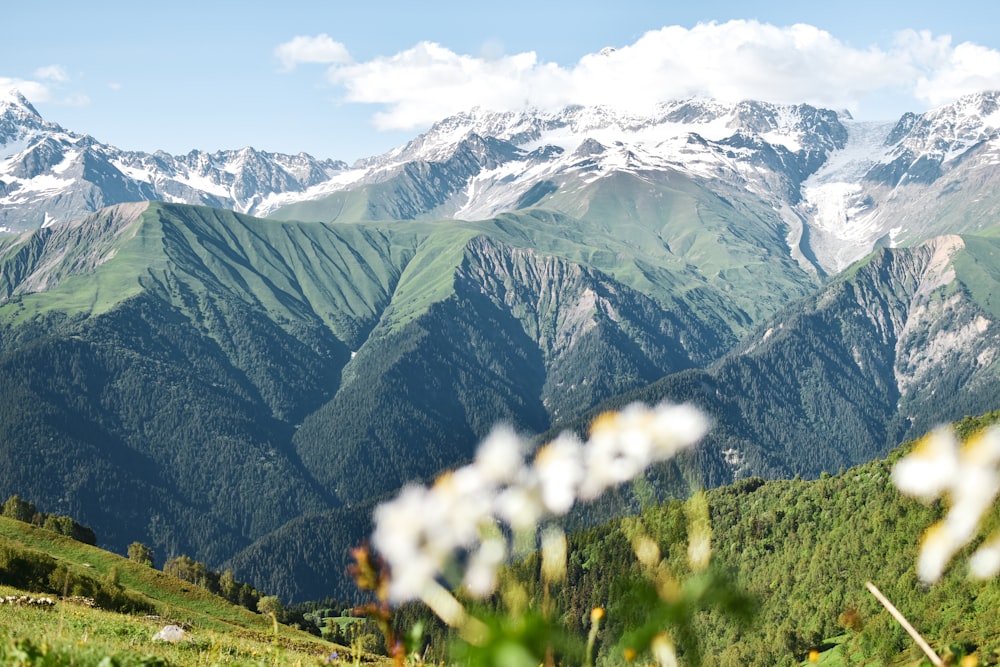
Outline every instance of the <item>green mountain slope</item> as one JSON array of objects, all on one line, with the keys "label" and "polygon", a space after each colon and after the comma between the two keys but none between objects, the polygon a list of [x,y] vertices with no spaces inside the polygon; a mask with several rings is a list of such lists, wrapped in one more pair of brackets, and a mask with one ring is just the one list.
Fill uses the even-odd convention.
[{"label": "green mountain slope", "polygon": [[[630,402],[693,401],[713,416],[715,423],[703,446],[693,455],[649,472],[643,498],[684,495],[693,482],[714,488],[745,477],[816,477],[884,455],[896,442],[921,434],[939,423],[1000,406],[997,323],[977,295],[995,293],[983,263],[994,243],[991,238],[945,237],[915,248],[879,251],[815,295],[790,306],[734,350],[705,368],[689,368],[632,391],[625,391],[542,435],[549,439],[565,426],[583,431],[598,412],[623,406]],[[637,510],[641,497],[626,489],[587,508],[573,523],[579,525]],[[269,540],[267,549],[284,552],[309,539],[308,522],[283,528],[282,541]],[[414,441],[423,457],[433,455],[435,445]],[[394,460],[391,452],[379,452],[372,461]],[[369,465],[352,459],[344,467]],[[393,477],[393,467],[379,473]],[[263,548],[255,543],[247,554]],[[339,585],[335,574],[328,585]],[[438,406],[440,396],[428,400]]]},{"label": "green mountain slope", "polygon": [[[606,217],[642,183],[624,175],[584,194],[578,217],[534,207],[481,222],[294,223],[262,220],[206,208],[156,204],[110,209],[78,223],[4,241],[0,248],[4,301],[0,308],[0,389],[9,399],[0,406],[0,490],[29,497],[94,526],[103,544],[120,551],[133,540],[146,541],[165,557],[186,553],[215,566],[227,560],[261,577],[259,584],[286,597],[310,595],[316,585],[340,587],[342,570],[327,580],[301,562],[312,516],[341,516],[345,525],[364,526],[361,508],[374,498],[469,459],[477,442],[499,421],[534,434],[590,420],[593,410],[634,400],[695,400],[717,419],[708,445],[698,456],[649,477],[658,496],[683,490],[692,475],[712,487],[744,476],[814,476],[878,457],[905,435],[998,403],[994,237],[945,237],[916,248],[880,251],[815,294],[786,307],[771,324],[759,324],[815,281],[790,258],[772,261],[785,230],[717,198],[710,201],[683,182],[671,182],[673,209]],[[273,575],[271,548],[288,541],[287,572]],[[632,504],[624,496],[607,507],[612,513]],[[736,348],[738,335],[761,327]]]},{"label": "green mountain slope", "polygon": [[717,419],[699,471],[709,486],[752,475],[769,477],[816,476],[881,456],[897,443],[923,433],[938,424],[1000,407],[1000,328],[989,299],[999,287],[988,259],[996,246],[992,237],[941,237],[911,249],[881,249],[812,296],[791,305],[730,352],[706,368],[667,378],[598,407],[570,425],[581,431],[597,412],[636,400],[648,402],[692,400]]},{"label": "green mountain slope", "polygon": [[787,240],[790,230],[771,204],[761,201],[748,192],[737,190],[720,183],[699,181],[679,173],[647,172],[636,173],[618,172],[597,180],[584,187],[564,188],[543,200],[537,206],[557,210],[582,220],[636,249],[644,261],[640,268],[648,280],[660,282],[655,273],[658,268],[680,264],[696,270],[702,281],[685,287],[706,294],[725,293],[732,302],[713,308],[732,320],[739,334],[746,333],[745,326],[758,322],[782,306],[814,289],[818,284],[813,266],[794,260]]},{"label": "green mountain slope", "polygon": [[[11,400],[3,404],[4,485],[75,514],[98,526],[104,543],[119,550],[132,539],[146,539],[167,556],[191,552],[213,563],[299,514],[336,505],[303,467],[289,445],[294,423],[334,393],[352,344],[370,327],[400,270],[392,265],[393,248],[381,236],[362,233],[348,245],[342,233],[289,235],[288,230],[213,210],[154,205],[132,222],[116,256],[93,269],[93,280],[140,286],[135,295],[120,290],[121,301],[103,311],[83,311],[91,295],[73,283],[82,277],[55,264],[47,291],[15,293],[1,311],[8,317],[0,360],[0,383]],[[144,268],[116,261],[139,243],[150,249]],[[390,260],[384,263],[365,260],[365,253]],[[73,253],[65,251],[59,258],[70,262]]]},{"label": "green mountain slope", "polygon": [[[43,599],[51,604],[18,604],[5,599],[0,637],[0,661],[4,664],[86,665],[109,664],[129,665],[168,664],[259,664],[262,655],[279,664],[322,665],[333,650],[346,649],[286,625],[275,626],[269,617],[232,604],[203,588],[142,564],[20,521],[0,516],[0,597]],[[173,643],[152,640],[165,625],[184,625],[187,641]],[[374,655],[367,658],[378,664]]]},{"label": "green mountain slope", "polygon": [[[0,241],[0,388],[8,398],[0,408],[0,490],[29,497],[94,526],[104,545],[119,551],[133,539],[149,543],[165,557],[186,553],[215,566],[296,518],[352,505],[467,459],[480,438],[499,420],[536,433],[622,392],[637,389],[665,375],[709,363],[730,347],[753,319],[751,285],[704,276],[699,268],[646,232],[625,234],[606,220],[581,219],[534,208],[479,222],[298,223],[261,220],[213,209],[152,203],[114,207],[72,224]],[[795,266],[778,263],[771,279],[789,294],[804,293],[813,280]],[[745,256],[734,252],[731,264],[742,265]]]}]

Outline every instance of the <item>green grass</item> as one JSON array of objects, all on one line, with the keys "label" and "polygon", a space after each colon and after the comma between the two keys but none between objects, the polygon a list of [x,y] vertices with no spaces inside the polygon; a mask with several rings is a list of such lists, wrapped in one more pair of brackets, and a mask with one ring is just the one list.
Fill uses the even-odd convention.
[{"label": "green grass", "polygon": [[[27,554],[45,554],[76,576],[106,579],[113,568],[117,569],[119,585],[134,596],[148,602],[156,612],[149,615],[128,615],[58,599],[54,607],[46,609],[0,604],[0,664],[93,665],[167,664],[174,665],[321,665],[334,650],[346,658],[351,649],[338,646],[301,631],[280,625],[276,629],[270,619],[229,603],[203,589],[146,566],[31,525],[0,517],[0,545]],[[151,641],[154,634],[167,624],[181,625],[191,634],[191,640],[174,644]],[[25,591],[0,585],[0,596],[25,594],[58,597],[41,591]],[[19,663],[16,658],[22,654],[30,657],[28,663]],[[115,662],[101,662],[110,656]],[[368,655],[367,662],[378,660]]]},{"label": "green grass", "polygon": [[[60,601],[50,610],[6,606],[0,612],[0,661],[5,664],[94,665],[166,664],[175,665],[321,665],[335,647],[297,638],[284,631],[277,639],[263,630],[217,630],[196,626],[187,626],[192,640],[175,643],[153,642],[152,637],[171,619],[124,615]],[[17,593],[11,589],[0,586],[0,594]],[[19,655],[29,656],[27,662],[18,662]]]},{"label": "green grass", "polygon": [[[147,224],[148,212],[133,205],[105,210],[95,214],[82,223],[38,232],[34,243],[44,236],[45,240],[38,263],[45,272],[49,287],[41,292],[26,294],[4,309],[3,317],[17,323],[47,312],[56,311],[71,314],[100,314],[143,290],[139,279],[145,272],[162,263],[162,239],[157,226]],[[19,243],[0,248],[0,264],[5,263],[20,247]]]},{"label": "green grass", "polygon": [[957,276],[968,289],[974,301],[995,319],[1000,318],[1000,239],[972,236],[964,236],[965,249],[956,256],[954,263]]},{"label": "green grass", "polygon": [[453,293],[454,276],[470,239],[482,234],[512,246],[566,259],[605,273],[669,307],[686,298],[694,309],[718,310],[735,330],[742,331],[746,320],[770,316],[778,306],[814,287],[814,282],[784,256],[782,231],[756,213],[733,209],[725,199],[708,196],[686,180],[653,184],[632,176],[618,175],[573,192],[544,199],[545,208],[531,208],[480,221],[399,221],[331,223],[266,220],[206,207],[151,203],[142,212],[116,218],[115,208],[100,212],[87,223],[52,231],[42,257],[15,257],[16,241],[0,248],[0,271],[20,260],[49,281],[43,291],[23,295],[0,307],[0,320],[17,323],[51,311],[87,315],[103,313],[143,290],[158,289],[181,308],[191,307],[190,295],[223,294],[262,309],[280,322],[320,317],[339,339],[356,349],[384,316],[390,329],[404,325]]}]

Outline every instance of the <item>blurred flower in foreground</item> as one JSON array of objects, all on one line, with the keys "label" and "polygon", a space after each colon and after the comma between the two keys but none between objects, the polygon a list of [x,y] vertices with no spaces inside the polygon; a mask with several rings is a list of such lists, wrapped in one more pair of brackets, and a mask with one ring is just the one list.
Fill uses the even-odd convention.
[{"label": "blurred flower in foreground", "polygon": [[[496,581],[494,574],[508,555],[499,525],[506,524],[518,538],[530,533],[532,545],[539,524],[546,519],[565,515],[578,500],[590,501],[608,489],[639,476],[650,464],[665,461],[701,440],[710,425],[705,415],[692,406],[663,404],[653,408],[634,403],[618,413],[606,413],[595,419],[589,441],[583,442],[571,434],[564,434],[539,450],[530,464],[523,459],[529,445],[508,427],[497,428],[484,440],[472,464],[444,474],[429,488],[407,485],[396,498],[376,508],[372,543],[387,561],[391,572],[388,597],[396,602],[441,595],[438,580],[449,563],[460,562],[459,555],[468,555],[464,580],[466,592],[479,598],[493,592]],[[550,536],[550,551],[558,540]]]},{"label": "blurred flower in foreground", "polygon": [[[975,537],[981,519],[996,500],[1000,487],[1000,427],[992,427],[973,436],[963,445],[959,444],[953,430],[946,428],[938,429],[920,440],[909,455],[898,462],[892,472],[893,480],[899,490],[928,502],[944,496],[949,508],[946,517],[928,528],[923,539],[917,568],[920,579],[926,582],[934,582],[940,577],[952,557]],[[989,578],[1000,572],[1000,535],[995,535],[976,551],[970,561],[971,573],[978,578]]]}]

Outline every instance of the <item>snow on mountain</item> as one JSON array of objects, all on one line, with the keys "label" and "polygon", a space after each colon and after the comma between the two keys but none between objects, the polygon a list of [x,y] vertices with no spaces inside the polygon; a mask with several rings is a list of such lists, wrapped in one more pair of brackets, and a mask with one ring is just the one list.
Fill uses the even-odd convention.
[{"label": "snow on mountain", "polygon": [[151,154],[126,151],[101,143],[86,135],[78,135],[42,118],[22,95],[12,91],[0,97],[0,231],[20,231],[56,221],[73,219],[114,203],[155,199],[209,205],[252,214],[264,198],[273,193],[301,192],[312,186],[329,180],[346,167],[345,163],[315,159],[305,154],[287,155],[262,152],[249,148],[211,153],[194,151],[184,156],[172,156],[162,152]]},{"label": "snow on mountain", "polygon": [[850,138],[844,148],[831,152],[825,165],[802,184],[802,201],[796,210],[809,228],[809,247],[825,270],[835,274],[879,245],[893,246],[916,243],[938,234],[973,232],[991,223],[1000,209],[996,185],[1000,172],[1000,92],[983,92],[962,97],[954,103],[919,115],[907,113],[895,124],[845,122]]},{"label": "snow on mountain", "polygon": [[[384,154],[358,161],[352,168],[302,194],[302,200],[388,181],[411,164],[446,165],[450,175],[461,179],[464,186],[443,194],[426,216],[479,219],[526,205],[544,188],[555,189],[586,183],[623,171],[639,174],[680,172],[702,179],[724,180],[756,190],[765,199],[796,190],[799,181],[821,165],[827,153],[843,145],[847,135],[836,113],[807,106],[782,106],[756,102],[724,104],[710,100],[695,99],[661,104],[650,116],[638,116],[603,107],[571,107],[558,111],[495,112],[479,108],[444,119],[410,142]],[[299,199],[298,193],[269,196],[256,210],[266,214]],[[455,175],[454,168],[466,170]]]},{"label": "snow on mountain", "polygon": [[654,146],[693,134],[711,142],[719,142],[732,137],[741,130],[760,134],[769,143],[797,152],[808,139],[806,134],[809,129],[803,118],[810,113],[823,113],[809,107],[784,107],[754,102],[726,105],[710,100],[687,100],[661,104],[651,116],[638,116],[603,107],[572,106],[559,111],[493,112],[479,108],[446,119],[434,125],[429,131],[405,145],[384,154],[361,162],[360,167],[381,167],[413,160],[437,161],[446,158],[454,145],[471,134],[504,140],[527,152],[546,146],[555,146],[570,154],[586,141],[593,140],[604,145],[622,144]]},{"label": "snow on mountain", "polygon": [[258,215],[300,215],[299,203],[315,203],[309,214],[323,218],[323,199],[337,195],[326,220],[336,216],[350,193],[377,187],[377,207],[366,213],[367,194],[352,200],[351,215],[376,217],[481,219],[521,207],[553,205],[557,198],[622,172],[662,183],[675,174],[700,182],[709,190],[745,199],[760,210],[773,210],[788,228],[789,253],[831,274],[879,246],[915,243],[938,233],[975,231],[1000,210],[995,184],[1000,172],[1000,92],[983,92],[921,115],[906,114],[895,123],[856,122],[847,114],[801,105],[780,105],[750,101],[731,104],[702,98],[661,103],[650,115],[629,114],[606,107],[571,106],[557,111],[496,112],[479,108],[441,120],[420,136],[389,152],[357,161],[354,165],[246,149],[176,156],[123,151],[44,120],[20,94],[0,97],[0,231],[16,231],[76,217],[116,202],[158,199],[215,206]]},{"label": "snow on mountain", "polygon": [[377,182],[412,162],[445,163],[469,136],[490,137],[510,145],[506,161],[466,173],[466,186],[450,196],[448,203],[427,213],[436,217],[481,218],[540,201],[547,193],[579,187],[616,173],[628,172],[647,178],[676,172],[707,183],[710,189],[737,190],[776,210],[789,227],[789,252],[831,274],[839,271],[880,245],[914,244],[938,234],[976,232],[1000,214],[997,181],[1000,177],[1000,92],[982,92],[920,115],[906,114],[896,122],[857,122],[847,114],[800,105],[777,105],[750,101],[733,104],[701,99],[663,103],[649,116],[628,115],[604,107],[570,107],[560,111],[494,112],[477,109],[445,119],[411,142],[383,155],[360,161],[338,183],[317,187],[317,195]]},{"label": "snow on mountain", "polygon": [[871,201],[863,197],[864,190],[863,179],[870,170],[889,154],[890,150],[884,143],[892,128],[892,123],[864,122],[847,122],[848,141],[842,149],[832,152],[826,163],[802,183],[802,201],[799,206],[805,217],[810,230],[810,243],[812,252],[823,259],[827,269],[839,270],[868,252],[886,233],[879,224],[880,212],[871,207]]}]

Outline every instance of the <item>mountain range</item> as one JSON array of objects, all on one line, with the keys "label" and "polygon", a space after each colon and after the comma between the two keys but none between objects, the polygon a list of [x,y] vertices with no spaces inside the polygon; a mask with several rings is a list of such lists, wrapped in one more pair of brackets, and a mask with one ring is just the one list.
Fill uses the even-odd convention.
[{"label": "mountain range", "polygon": [[26,98],[16,92],[0,94],[0,232],[17,232],[40,227],[59,221],[66,222],[114,204],[150,200],[199,204],[246,212],[255,211],[266,198],[278,192],[303,191],[314,184],[323,183],[346,166],[341,162],[318,160],[304,154],[293,156],[263,152],[250,148],[209,153],[194,150],[183,156],[173,156],[161,151],[151,154],[124,150],[104,144],[87,135],[76,134],[42,118]]},{"label": "mountain range", "polygon": [[403,147],[353,164],[244,151],[174,157],[123,152],[43,120],[22,97],[0,105],[0,250],[0,492],[15,493],[94,527],[101,544],[121,552],[133,540],[149,543],[160,558],[186,553],[293,601],[348,594],[342,572],[347,547],[364,535],[372,503],[406,483],[468,460],[477,442],[499,421],[534,435],[581,428],[599,411],[635,400],[692,400],[712,415],[716,427],[695,455],[649,473],[658,494],[682,493],[691,478],[711,487],[749,476],[814,476],[873,459],[937,423],[996,408],[1000,400],[1000,223],[996,211],[997,93],[983,93],[931,112],[883,124],[855,122],[847,114],[810,107],[690,100],[663,104],[651,117],[633,117],[597,107],[501,114],[478,109],[442,121]]}]

